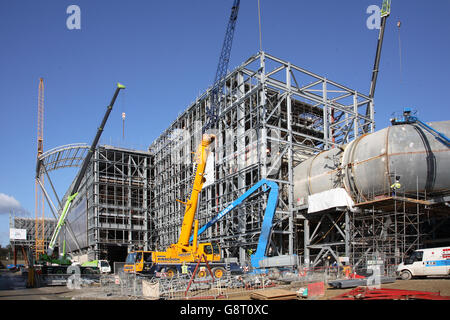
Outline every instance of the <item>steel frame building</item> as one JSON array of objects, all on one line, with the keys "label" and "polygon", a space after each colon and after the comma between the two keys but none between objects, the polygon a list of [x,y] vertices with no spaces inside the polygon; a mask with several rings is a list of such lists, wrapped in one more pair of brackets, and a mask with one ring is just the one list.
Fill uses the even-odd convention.
[{"label": "steel frame building", "polygon": [[123,261],[128,251],[134,248],[148,249],[148,241],[150,230],[150,207],[151,195],[150,186],[151,158],[149,153],[145,151],[132,150],[104,145],[97,147],[84,178],[81,184],[79,194],[74,201],[72,210],[68,216],[68,221],[72,228],[75,237],[66,237],[71,248],[72,255],[85,256],[80,259],[107,259],[111,261]]},{"label": "steel frame building", "polygon": [[[260,179],[264,178],[278,182],[280,189],[278,204],[273,224],[269,254],[297,254],[298,236],[295,226],[298,218],[305,219],[298,211],[299,205],[293,195],[293,168],[300,162],[321,151],[344,144],[364,133],[363,128],[374,130],[373,101],[366,95],[323,77],[264,52],[259,52],[227,75],[220,101],[219,124],[214,132],[217,137],[215,147],[210,158],[215,159],[207,171],[207,182],[203,189],[198,213],[199,225],[203,225]],[[151,211],[154,227],[150,241],[152,248],[161,249],[177,241],[185,207],[178,200],[183,201],[188,198],[193,171],[193,153],[200,141],[201,126],[205,121],[205,108],[210,102],[210,89],[198,97],[151,145],[149,150],[154,157],[154,206]],[[239,257],[241,263],[245,261],[247,249],[254,248],[258,240],[265,204],[265,195],[257,195],[235,210],[229,213],[213,227],[207,230],[200,238],[219,242],[226,256]],[[370,108],[369,117],[366,116],[366,107]]]},{"label": "steel frame building", "polygon": [[[150,183],[151,162],[152,158],[148,152],[105,146],[97,147],[73,204],[62,232],[59,238],[59,247],[61,252],[62,241],[66,240],[68,252],[78,260],[99,259],[107,259],[111,261],[123,261],[127,253],[131,248],[140,247],[146,248],[150,230],[149,211],[151,198]],[[85,144],[71,144],[52,149],[42,154],[38,160],[37,169],[37,180],[47,200],[47,204],[56,220],[58,218],[67,197],[67,193],[61,198],[57,193],[52,182],[51,171],[72,167],[77,168],[81,166],[89,147]],[[47,248],[51,233],[45,236]]]},{"label": "steel frame building", "polygon": [[[433,202],[421,195],[392,199],[358,199],[358,195],[352,195],[358,211],[332,209],[324,212],[308,214],[302,200],[294,198],[294,168],[308,158],[330,148],[337,148],[366,133],[374,131],[374,103],[368,96],[264,52],[259,52],[228,74],[221,89],[219,121],[215,130],[216,139],[207,164],[205,185],[201,193],[197,215],[201,227],[263,177],[278,183],[280,190],[268,251],[268,255],[298,254],[304,266],[319,266],[328,255],[337,257],[348,256],[353,265],[363,265],[366,260],[377,253],[381,253],[388,263],[397,263],[408,249],[415,249],[428,242],[435,243],[445,238],[448,232],[444,230],[449,221],[448,208],[429,209]],[[206,118],[206,108],[211,102],[211,91],[207,90],[192,103],[150,146],[148,152],[101,146],[96,151],[68,218],[66,238],[72,253],[91,259],[99,258],[122,262],[127,251],[137,248],[148,250],[163,250],[172,243],[177,242],[185,209],[183,203],[189,196],[195,169],[194,154],[201,140],[201,130]],[[226,257],[237,257],[242,264],[248,262],[248,249],[254,249],[258,240],[266,203],[266,195],[262,192],[252,196],[201,235],[200,240],[218,241]],[[51,186],[51,180],[47,172],[64,167],[79,166],[88,147],[84,145],[68,145],[46,152],[41,159],[42,172]],[[53,212],[58,212],[41,183]],[[64,202],[57,199],[59,206]]]}]

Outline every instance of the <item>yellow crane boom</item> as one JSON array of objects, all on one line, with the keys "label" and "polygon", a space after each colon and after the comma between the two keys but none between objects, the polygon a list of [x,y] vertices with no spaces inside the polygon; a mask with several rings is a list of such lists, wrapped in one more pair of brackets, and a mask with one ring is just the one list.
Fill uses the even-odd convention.
[{"label": "yellow crane boom", "polygon": [[198,202],[199,196],[205,181],[204,173],[208,156],[210,151],[209,148],[210,144],[215,140],[215,136],[211,134],[203,134],[201,143],[198,147],[196,154],[196,167],[195,177],[193,183],[192,191],[189,199],[184,203],[186,206],[185,210],[184,217],[178,242],[177,241],[177,246],[182,247],[189,246],[189,240],[191,233]]}]

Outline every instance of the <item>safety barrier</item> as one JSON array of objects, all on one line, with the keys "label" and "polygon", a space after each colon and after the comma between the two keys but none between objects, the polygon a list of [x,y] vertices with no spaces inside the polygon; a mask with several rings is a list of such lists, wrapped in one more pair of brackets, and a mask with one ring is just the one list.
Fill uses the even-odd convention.
[{"label": "safety barrier", "polygon": [[212,299],[231,298],[245,294],[249,294],[254,290],[277,286],[277,283],[269,278],[266,274],[256,275],[251,274],[235,275],[225,275],[218,279],[209,276],[201,278],[196,281],[190,281],[192,274],[182,274],[178,273],[171,278],[162,273],[156,277],[152,277],[130,273],[121,272],[117,275],[103,275],[100,281],[103,293],[107,296],[127,297],[131,299],[165,299],[169,300],[182,299]]}]

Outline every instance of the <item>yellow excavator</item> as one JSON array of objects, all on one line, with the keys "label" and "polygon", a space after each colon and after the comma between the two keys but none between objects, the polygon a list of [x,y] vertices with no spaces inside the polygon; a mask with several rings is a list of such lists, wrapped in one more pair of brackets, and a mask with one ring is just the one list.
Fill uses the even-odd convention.
[{"label": "yellow excavator", "polygon": [[[162,273],[170,278],[178,272],[183,273],[183,265],[190,271],[195,270],[199,262],[206,260],[210,266],[214,277],[219,278],[225,274],[226,270],[226,266],[222,259],[218,245],[209,242],[199,243],[197,238],[198,230],[198,220],[194,220],[200,193],[205,181],[205,169],[211,143],[215,140],[215,136],[211,134],[203,134],[201,143],[199,146],[195,155],[196,170],[191,193],[190,198],[185,202],[177,200],[186,206],[178,242],[170,245],[165,251],[133,251],[128,254],[124,268],[125,272],[157,274]],[[240,271],[240,267],[235,263],[229,263],[228,268],[232,271]],[[206,275],[204,268],[201,268],[200,277]],[[190,239],[193,228],[193,240],[190,245]]]}]

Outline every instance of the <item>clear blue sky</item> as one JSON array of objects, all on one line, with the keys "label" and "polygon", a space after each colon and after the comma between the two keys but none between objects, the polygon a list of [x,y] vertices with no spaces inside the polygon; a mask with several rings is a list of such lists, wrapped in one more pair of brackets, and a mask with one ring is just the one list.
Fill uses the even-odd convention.
[{"label": "clear blue sky", "polygon": [[[37,102],[39,77],[45,78],[45,96],[44,150],[70,143],[81,142],[90,143],[113,93],[115,84],[119,81],[127,86],[125,94],[119,97],[102,137],[102,143],[145,149],[213,80],[231,6],[232,0],[151,1],[147,0],[114,1],[96,0],[37,0],[0,1],[0,98],[1,114],[0,201],[0,245],[9,243],[9,216],[6,209],[12,198],[18,201],[12,207],[20,207],[34,217],[34,177],[36,150]],[[366,27],[367,7],[373,4],[381,6],[381,0],[319,0],[315,1],[287,0],[261,0],[263,48],[267,52],[362,92],[368,93],[378,33]],[[449,120],[450,116],[449,102],[447,97],[450,49],[450,1],[392,0],[392,12],[387,25],[375,100],[377,129],[388,127],[390,114],[408,105],[418,110],[420,118],[426,121]],[[236,30],[230,64],[233,69],[259,50],[257,0],[242,0]],[[81,8],[81,30],[69,30],[66,26],[67,6],[75,4]],[[56,179],[59,194],[63,194],[75,173],[69,170]],[[401,19],[402,65],[402,83],[400,79],[398,36],[396,24]],[[126,112],[126,139],[122,140],[121,112]]]}]

